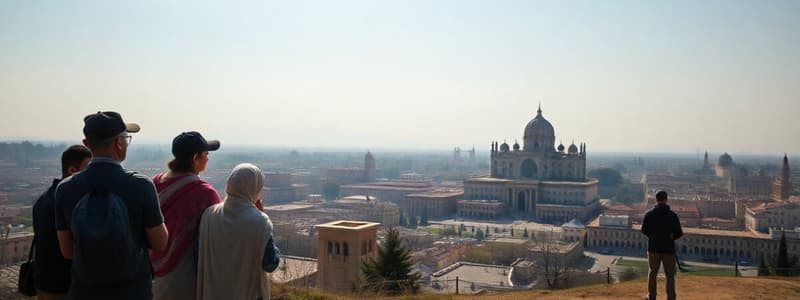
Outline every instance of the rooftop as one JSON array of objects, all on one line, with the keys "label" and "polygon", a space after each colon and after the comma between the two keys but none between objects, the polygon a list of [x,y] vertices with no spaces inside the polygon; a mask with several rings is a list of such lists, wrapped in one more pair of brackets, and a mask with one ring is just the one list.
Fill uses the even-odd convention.
[{"label": "rooftop", "polygon": [[298,204],[281,204],[283,205],[278,205],[268,206],[264,207],[264,210],[268,212],[270,211],[279,212],[283,212],[295,210],[302,210],[310,208],[314,207],[312,206],[314,205]]},{"label": "rooftop", "polygon": [[455,191],[449,190],[451,191],[433,191],[418,193],[410,194],[406,196],[408,197],[431,198],[447,198],[454,197],[463,196],[464,194],[463,190],[459,191]]},{"label": "rooftop", "polygon": [[337,220],[339,221],[335,221],[323,224],[316,225],[317,230],[318,229],[322,228],[333,229],[360,230],[379,226],[381,224],[379,223],[359,221]]},{"label": "rooftop", "polygon": [[462,283],[460,290],[465,287],[468,289],[471,282],[477,285],[486,285],[507,287],[512,286],[509,276],[512,268],[507,266],[489,265],[461,262],[458,262],[432,274],[431,280],[454,280],[457,276]]}]

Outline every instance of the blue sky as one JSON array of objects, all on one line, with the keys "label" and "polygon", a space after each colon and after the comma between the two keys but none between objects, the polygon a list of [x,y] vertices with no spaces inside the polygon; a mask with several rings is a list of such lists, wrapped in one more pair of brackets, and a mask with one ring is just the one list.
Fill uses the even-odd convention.
[{"label": "blue sky", "polygon": [[0,1],[0,138],[80,140],[82,116],[97,110],[116,110],[143,127],[136,140],[167,143],[180,131],[197,130],[224,143],[278,146],[450,149],[455,146],[487,148],[491,140],[521,140],[524,125],[534,116],[538,102],[555,127],[557,140],[587,142],[591,151],[693,151],[771,153],[800,152],[800,98],[800,1],[319,1],[253,2],[155,1]]}]

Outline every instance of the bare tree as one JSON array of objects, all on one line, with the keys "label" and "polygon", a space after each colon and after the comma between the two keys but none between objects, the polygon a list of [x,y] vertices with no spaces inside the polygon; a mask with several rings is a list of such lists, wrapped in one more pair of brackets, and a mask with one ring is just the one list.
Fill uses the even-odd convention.
[{"label": "bare tree", "polygon": [[538,278],[543,279],[548,289],[554,289],[562,287],[567,280],[568,275],[573,267],[573,264],[567,256],[568,248],[566,245],[562,244],[554,237],[549,236],[547,237],[537,238],[532,247],[532,259],[536,262]]}]

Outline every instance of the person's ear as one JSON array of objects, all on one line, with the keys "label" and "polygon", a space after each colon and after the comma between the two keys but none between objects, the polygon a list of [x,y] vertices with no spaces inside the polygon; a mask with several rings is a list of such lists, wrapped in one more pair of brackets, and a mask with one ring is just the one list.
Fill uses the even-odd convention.
[{"label": "person's ear", "polygon": [[67,175],[70,176],[78,171],[78,167],[74,166],[69,166],[67,169]]},{"label": "person's ear", "polygon": [[124,150],[123,141],[124,138],[123,137],[118,135],[115,139],[114,143],[115,143],[117,149],[121,151],[122,150]]}]

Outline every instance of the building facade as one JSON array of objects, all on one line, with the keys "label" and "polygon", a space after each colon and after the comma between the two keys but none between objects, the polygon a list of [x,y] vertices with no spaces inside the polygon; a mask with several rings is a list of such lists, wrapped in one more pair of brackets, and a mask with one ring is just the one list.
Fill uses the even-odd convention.
[{"label": "building facade", "polygon": [[408,195],[433,191],[435,187],[432,181],[413,181],[391,180],[389,181],[380,181],[369,183],[361,183],[341,186],[341,193],[342,197],[357,195],[367,195],[398,204],[400,204]]},{"label": "building facade", "polygon": [[505,142],[499,145],[495,141],[491,147],[491,168],[489,177],[464,180],[466,200],[496,200],[504,203],[510,212],[531,219],[566,222],[574,217],[586,221],[600,208],[598,194],[598,180],[586,177],[586,144],[578,146],[573,143],[566,149],[563,144],[555,146],[554,128],[542,115],[540,108],[535,118],[528,123],[524,131],[522,148],[516,141],[512,148]]},{"label": "building facade", "polygon": [[377,256],[377,229],[380,224],[371,222],[353,221],[347,221],[341,220],[315,226],[318,233],[317,283],[318,287],[326,291],[345,293],[349,291],[354,287],[359,287],[362,282],[361,265],[366,260]]},{"label": "building facade", "polygon": [[503,202],[492,200],[460,200],[458,203],[458,216],[462,218],[494,219],[504,216],[506,211],[505,205]]},{"label": "building facade", "polygon": [[[762,256],[767,260],[777,257],[780,236],[775,237],[768,234],[746,231],[715,230],[696,228],[683,228],[684,236],[676,241],[676,250],[681,259],[690,260],[707,260],[723,262],[730,262],[742,260],[758,261]],[[591,249],[603,249],[620,251],[644,255],[647,249],[647,238],[641,232],[641,224],[635,224],[631,225],[614,223],[603,223],[597,218],[587,226],[586,246]],[[800,240],[787,240],[787,249],[790,256],[800,254]]]},{"label": "building facade", "polygon": [[407,214],[415,216],[421,216],[426,213],[429,218],[437,218],[455,215],[457,211],[458,201],[463,199],[464,191],[432,191],[428,192],[411,194],[407,195],[404,201],[402,201],[400,207]]},{"label": "building facade", "polygon": [[791,178],[791,174],[788,163],[788,157],[785,155],[783,159],[782,170],[780,175],[773,184],[772,189],[772,198],[776,200],[787,200],[791,197],[792,191]]},{"label": "building facade", "polygon": [[33,233],[14,233],[6,234],[4,231],[1,237],[0,235],[0,265],[19,262],[22,261],[27,260],[30,248],[33,238]]},{"label": "building facade", "polygon": [[715,172],[716,176],[722,178],[726,178],[730,177],[733,173],[735,165],[733,160],[731,156],[726,152],[720,156],[717,163],[715,167]]},{"label": "building facade", "polygon": [[773,201],[746,208],[745,223],[747,229],[755,232],[768,233],[770,228],[781,228],[790,229],[800,226],[800,204],[786,201]]}]

